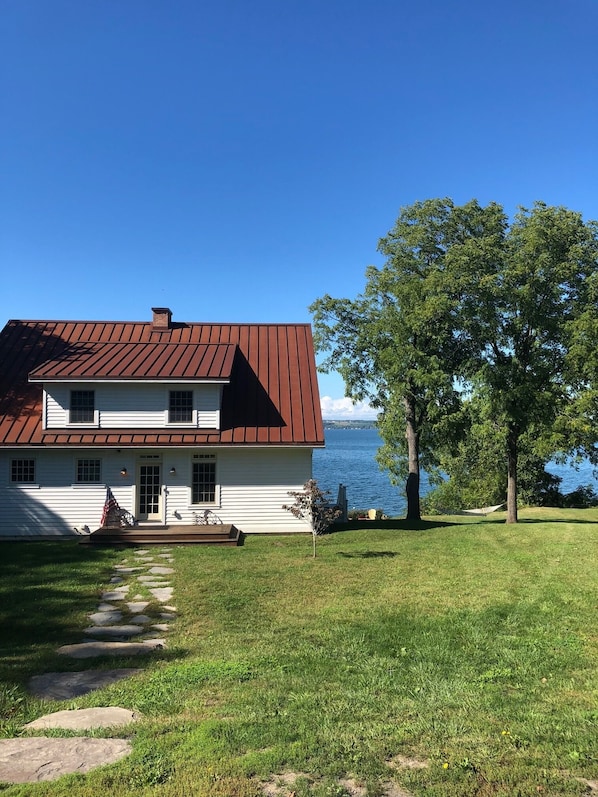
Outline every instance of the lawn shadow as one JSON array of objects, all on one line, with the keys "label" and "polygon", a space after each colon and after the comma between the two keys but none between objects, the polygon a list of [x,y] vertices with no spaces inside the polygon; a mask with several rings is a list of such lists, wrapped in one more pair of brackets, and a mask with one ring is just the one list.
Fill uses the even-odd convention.
[{"label": "lawn shadow", "polygon": [[334,524],[329,533],[358,530],[369,530],[374,529],[381,530],[426,531],[441,528],[451,527],[471,524],[473,520],[467,519],[463,521],[429,520],[421,520],[417,521],[404,519],[384,519],[382,520],[353,520]]},{"label": "lawn shadow", "polygon": [[573,524],[592,525],[598,524],[598,519],[569,518],[549,517],[547,518],[519,518],[516,525],[559,523]]},{"label": "lawn shadow", "polygon": [[396,552],[388,551],[366,551],[368,552],[356,553],[351,553],[339,552],[338,555],[344,558],[360,558],[364,559],[373,558],[392,558],[400,555]]}]

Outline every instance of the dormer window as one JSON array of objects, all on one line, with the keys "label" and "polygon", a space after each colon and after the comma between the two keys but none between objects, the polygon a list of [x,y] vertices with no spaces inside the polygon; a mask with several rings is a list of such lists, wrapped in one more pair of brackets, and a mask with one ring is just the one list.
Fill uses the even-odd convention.
[{"label": "dormer window", "polygon": [[70,394],[70,400],[69,423],[74,424],[92,424],[96,423],[95,399],[95,392],[92,390],[72,390]]},{"label": "dormer window", "polygon": [[171,424],[188,424],[193,422],[193,391],[186,390],[169,391],[169,403],[168,422]]}]

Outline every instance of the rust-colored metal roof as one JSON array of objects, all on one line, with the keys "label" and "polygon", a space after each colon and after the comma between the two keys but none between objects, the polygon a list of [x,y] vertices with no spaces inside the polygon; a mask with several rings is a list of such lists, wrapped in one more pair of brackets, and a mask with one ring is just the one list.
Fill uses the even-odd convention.
[{"label": "rust-colored metal roof", "polygon": [[[168,329],[156,329],[151,322],[31,321],[10,320],[0,334],[0,446],[78,446],[127,447],[229,445],[287,445],[322,446],[324,439],[311,330],[308,324],[262,324],[172,323]],[[42,386],[39,381],[30,381],[29,374],[33,380],[63,380],[142,379],[181,380],[215,379],[231,382],[223,386],[221,430],[180,431],[131,429],[42,430]]]},{"label": "rust-colored metal roof", "polygon": [[169,381],[226,380],[230,378],[236,348],[235,344],[203,344],[154,342],[140,343],[106,342],[77,342],[58,355],[34,369],[29,375],[29,381],[49,382],[58,381],[150,380]]}]

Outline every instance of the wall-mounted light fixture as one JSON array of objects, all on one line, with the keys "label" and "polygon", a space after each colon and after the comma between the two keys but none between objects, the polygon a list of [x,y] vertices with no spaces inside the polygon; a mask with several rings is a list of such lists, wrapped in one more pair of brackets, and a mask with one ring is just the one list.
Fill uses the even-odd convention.
[{"label": "wall-mounted light fixture", "polygon": [[122,467],[120,471],[121,476],[125,477],[127,474],[127,469],[126,467]]},{"label": "wall-mounted light fixture", "polygon": [[174,466],[172,467],[171,467],[169,472],[171,476],[176,474],[176,470]]}]

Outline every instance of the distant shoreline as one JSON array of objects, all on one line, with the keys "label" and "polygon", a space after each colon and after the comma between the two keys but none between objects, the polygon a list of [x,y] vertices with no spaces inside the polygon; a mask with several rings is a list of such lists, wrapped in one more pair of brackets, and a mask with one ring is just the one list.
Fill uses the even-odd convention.
[{"label": "distant shoreline", "polygon": [[330,429],[376,429],[376,422],[371,420],[328,420],[324,419],[323,424],[325,430]]}]

